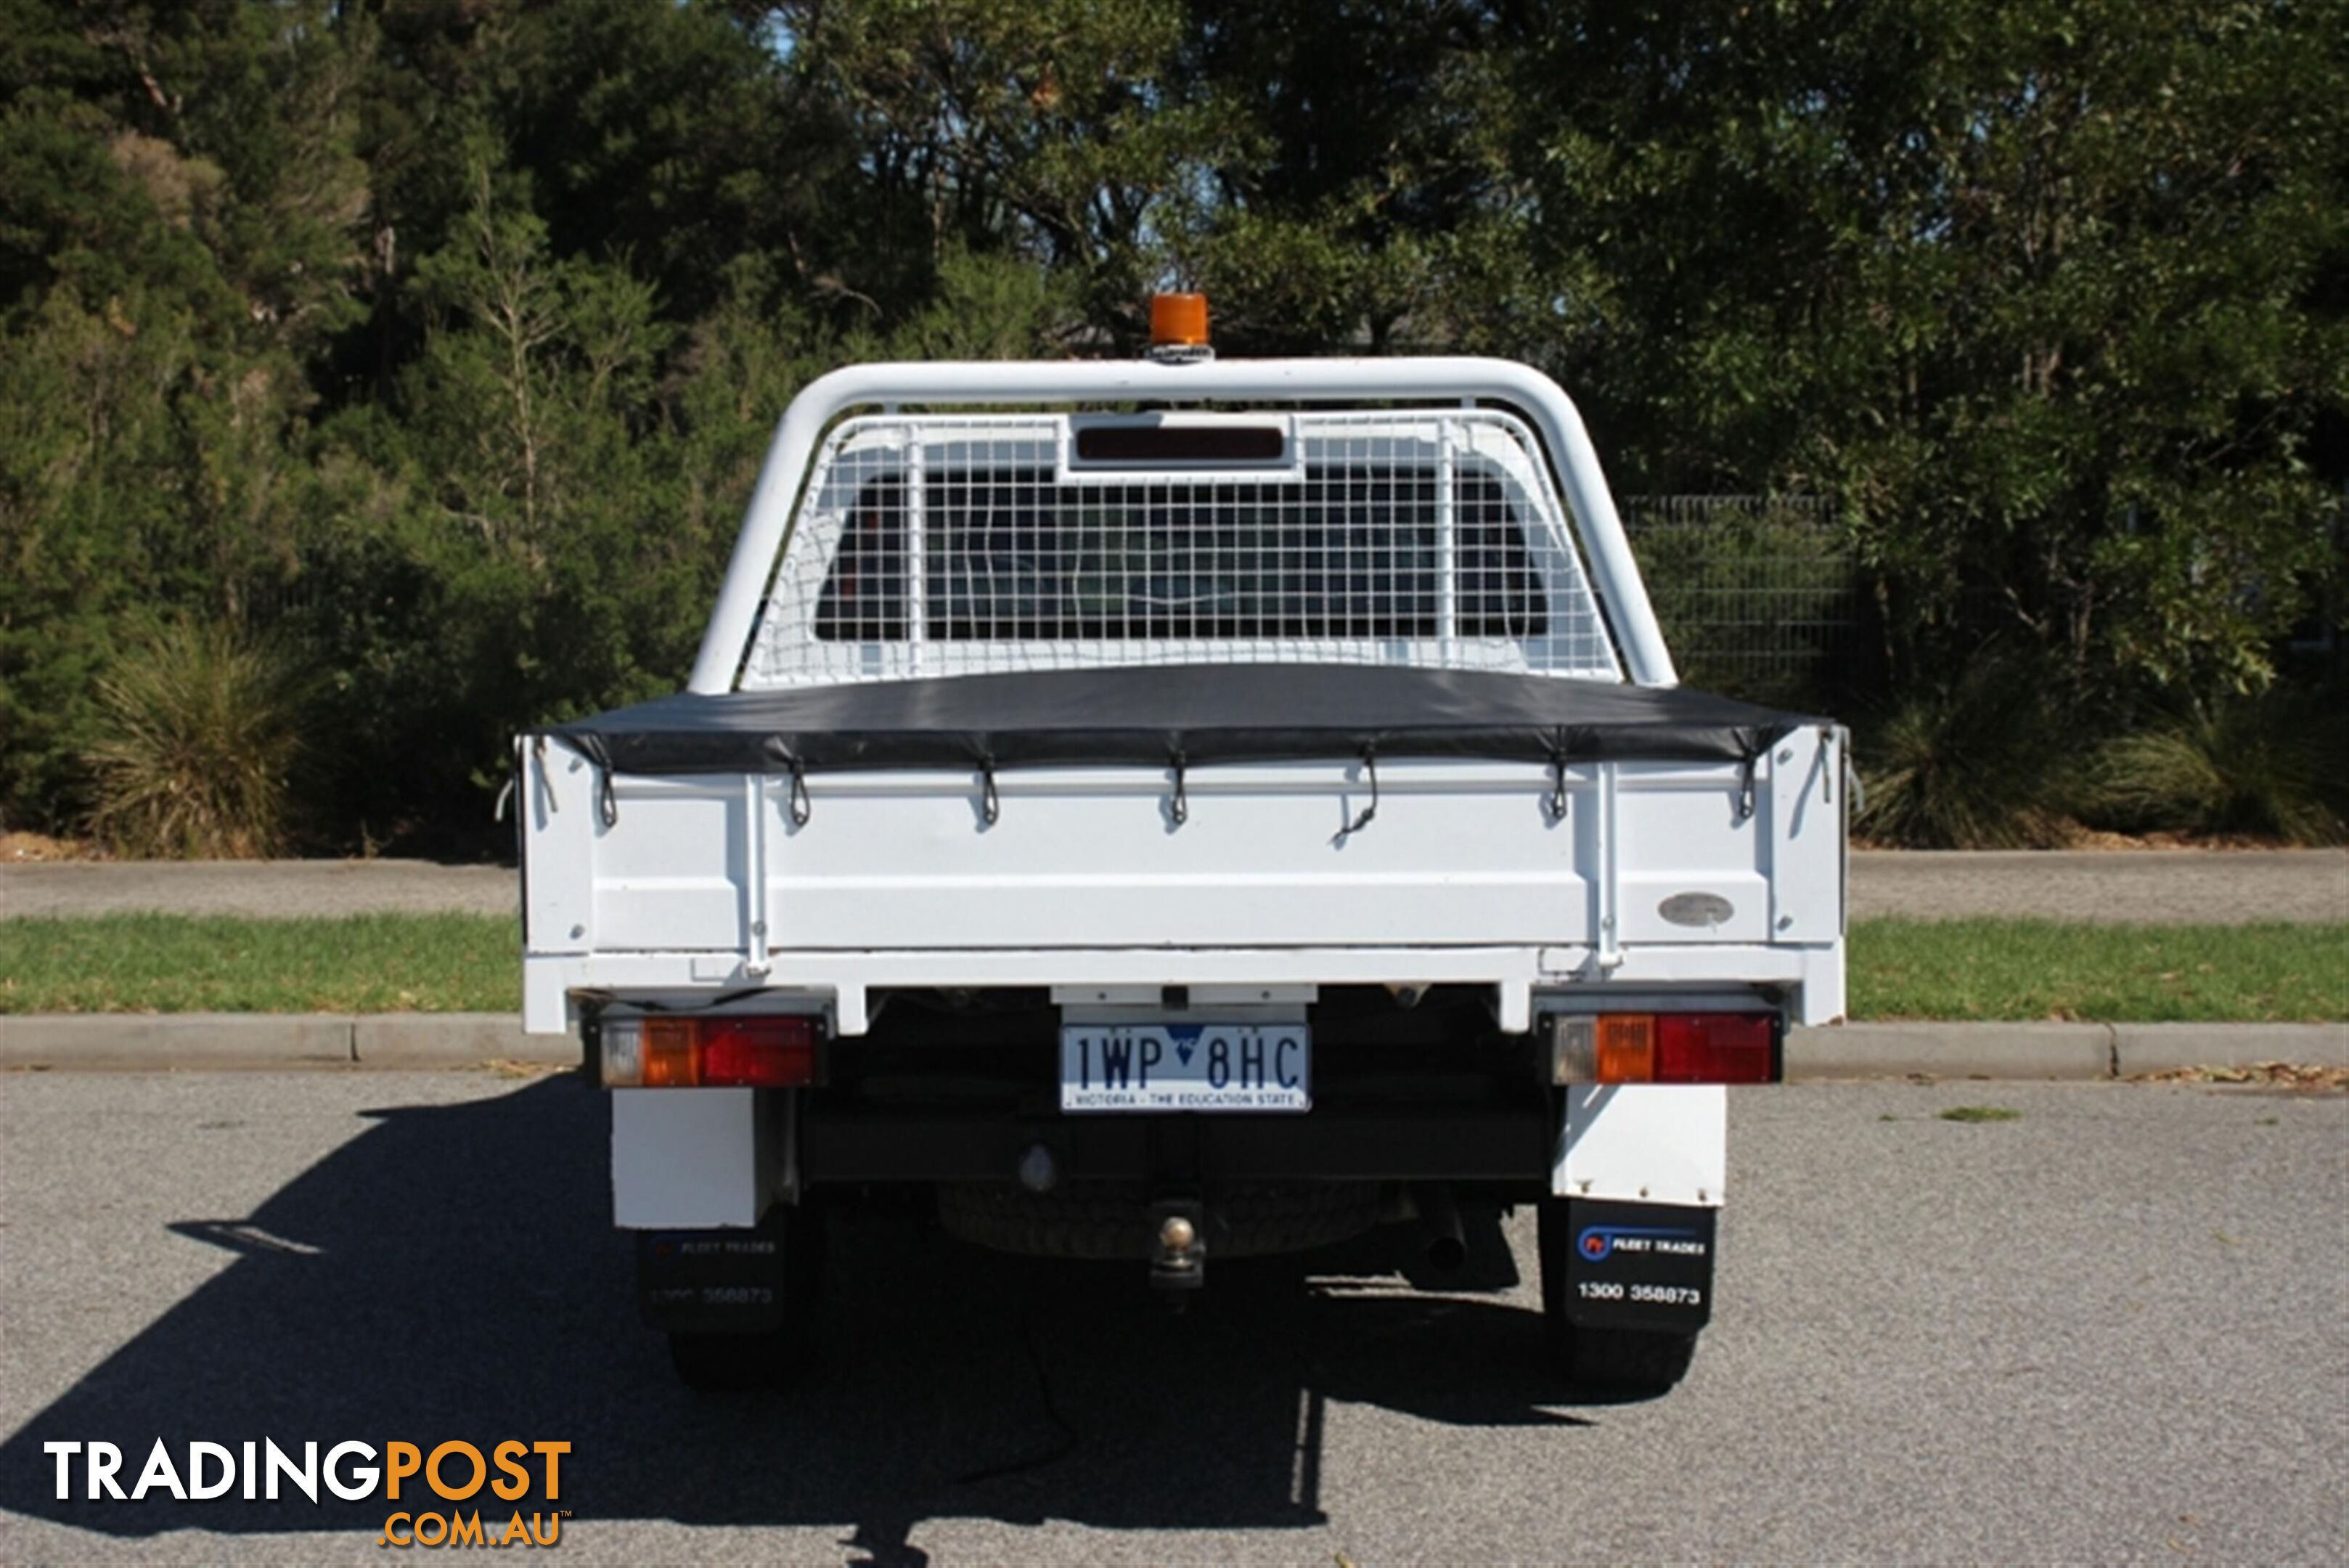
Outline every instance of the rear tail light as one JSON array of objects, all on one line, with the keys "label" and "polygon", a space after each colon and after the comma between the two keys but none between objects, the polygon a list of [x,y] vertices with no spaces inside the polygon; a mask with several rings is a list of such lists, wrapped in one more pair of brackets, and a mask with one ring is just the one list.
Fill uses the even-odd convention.
[{"label": "rear tail light", "polygon": [[1776,1079],[1774,1019],[1762,1013],[1694,1013],[1659,1015],[1656,1020],[1656,1054],[1655,1081],[1662,1083],[1764,1083]]},{"label": "rear tail light", "polygon": [[807,1015],[606,1018],[601,1025],[601,1080],[608,1086],[678,1087],[782,1087],[808,1085],[818,1082],[818,1036],[815,1019]]},{"label": "rear tail light", "polygon": [[1780,1075],[1775,1017],[1767,1012],[1692,1012],[1689,1013],[1612,1013],[1560,1017],[1553,1023],[1552,1079],[1555,1084],[1738,1084],[1775,1082]]}]

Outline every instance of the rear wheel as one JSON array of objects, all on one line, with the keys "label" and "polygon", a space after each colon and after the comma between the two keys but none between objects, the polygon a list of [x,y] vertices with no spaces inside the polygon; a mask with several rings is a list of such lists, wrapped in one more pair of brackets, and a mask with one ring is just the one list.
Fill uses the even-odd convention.
[{"label": "rear wheel", "polygon": [[1697,1334],[1574,1325],[1568,1318],[1568,1260],[1574,1239],[1568,1199],[1545,1199],[1538,1210],[1538,1251],[1546,1337],[1553,1366],[1576,1386],[1626,1394],[1661,1394],[1680,1383],[1690,1367]]}]

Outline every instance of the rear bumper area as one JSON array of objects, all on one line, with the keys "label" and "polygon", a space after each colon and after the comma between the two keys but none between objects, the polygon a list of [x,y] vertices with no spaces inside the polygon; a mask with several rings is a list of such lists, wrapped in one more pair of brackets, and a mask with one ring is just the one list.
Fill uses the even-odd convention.
[{"label": "rear bumper area", "polygon": [[1059,1009],[1035,992],[1022,1004],[994,992],[994,1005],[960,1012],[931,997],[894,1002],[864,1039],[834,1043],[827,1084],[799,1097],[796,1133],[800,1179],[810,1186],[898,1181],[1013,1181],[1031,1151],[1043,1148],[1061,1180],[1137,1180],[1177,1185],[1260,1180],[1444,1179],[1540,1184],[1549,1169],[1558,1116],[1537,1037],[1501,1032],[1476,990],[1459,986],[1434,991],[1407,1008],[1379,988],[1332,989],[1309,1011],[1316,1042],[1312,1109],[1302,1113],[1065,1115],[1060,1109]]},{"label": "rear bumper area", "polygon": [[1071,1179],[1280,1180],[1442,1180],[1547,1184],[1554,1133],[1542,1108],[1407,1110],[1323,1106],[1294,1117],[1180,1116],[983,1120],[952,1114],[874,1116],[834,1113],[814,1096],[801,1125],[802,1177],[812,1184],[1012,1179],[1030,1149],[1045,1147]]},{"label": "rear bumper area", "polygon": [[622,993],[674,1006],[700,1005],[719,997],[769,992],[776,1001],[811,1001],[829,1014],[834,1035],[852,1039],[869,1033],[876,994],[900,989],[1244,987],[1467,985],[1487,988],[1499,1028],[1516,1033],[1531,1027],[1537,992],[1554,991],[1604,998],[1608,992],[1686,986],[1772,986],[1785,992],[1794,1023],[1816,1025],[1839,1021],[1845,1011],[1845,950],[1840,940],[1818,945],[1710,943],[1625,945],[1603,963],[1599,950],[1587,946],[1500,947],[1183,948],[927,950],[776,951],[753,973],[738,954],[689,952],[593,953],[529,952],[524,961],[524,1028],[532,1033],[564,1033],[575,1028],[580,998]]},{"label": "rear bumper area", "polygon": [[857,1189],[923,1186],[1198,1197],[1250,1187],[1454,1187],[1505,1202],[1567,1197],[1709,1206],[1722,1201],[1726,1093],[1717,1085],[1555,1085],[1547,1033],[1503,1031],[1477,987],[1455,986],[1398,993],[1381,987],[1327,988],[1305,1012],[1313,1037],[1309,1110],[1064,1110],[1063,1011],[1046,990],[893,996],[863,1037],[831,1040],[805,1087],[614,1089],[615,1216],[624,1229],[753,1225],[772,1203]]}]

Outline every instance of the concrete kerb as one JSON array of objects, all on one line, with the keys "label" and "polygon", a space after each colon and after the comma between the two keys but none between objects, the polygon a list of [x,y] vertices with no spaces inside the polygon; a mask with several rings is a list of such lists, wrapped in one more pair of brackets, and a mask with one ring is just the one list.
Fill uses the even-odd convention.
[{"label": "concrete kerb", "polygon": [[[523,1034],[516,1015],[498,1013],[305,1014],[0,1014],[0,1069],[209,1070],[311,1067],[419,1069],[476,1065],[495,1060],[565,1066],[578,1061],[578,1044],[571,1037]],[[1909,1076],[2089,1081],[2198,1065],[2237,1066],[2272,1061],[2349,1068],[2349,1024],[2021,1023],[1854,1023],[1795,1030],[1786,1043],[1785,1075],[1790,1081]]]},{"label": "concrete kerb", "polygon": [[1921,1075],[2007,1079],[2086,1080],[2115,1076],[2111,1027],[2096,1023],[1993,1023],[1917,1022],[1850,1023],[1792,1030],[1785,1048],[1785,1075],[1789,1081]]},{"label": "concrete kerb", "polygon": [[2247,1066],[2270,1061],[2341,1068],[2349,1066],[2349,1023],[2296,1024],[2240,1024],[2216,1030],[2188,1023],[2124,1023],[2113,1025],[2117,1075],[2127,1076],[2193,1066]]},{"label": "concrete kerb", "polygon": [[545,1064],[576,1064],[580,1058],[580,1044],[572,1035],[536,1035],[523,1033],[519,1015],[500,1013],[402,1014],[362,1015],[354,1020],[353,1059],[363,1065],[391,1068],[431,1066],[496,1060]]},{"label": "concrete kerb", "polygon": [[570,1037],[523,1034],[517,1015],[502,1013],[308,1014],[0,1014],[0,1070],[227,1070],[315,1067],[427,1068],[475,1065],[494,1060],[565,1065],[578,1061],[578,1044]]},{"label": "concrete kerb", "polygon": [[347,1016],[212,1013],[119,1014],[37,1014],[0,1016],[0,1068],[122,1069],[126,1070],[276,1068],[350,1065],[353,1020]]},{"label": "concrete kerb", "polygon": [[1789,1081],[1917,1075],[1954,1078],[2077,1080],[2122,1078],[2196,1066],[2240,1067],[2270,1062],[2349,1069],[2349,1023],[2163,1023],[1903,1022],[1850,1023],[1792,1031],[1785,1050],[1785,1075]]}]

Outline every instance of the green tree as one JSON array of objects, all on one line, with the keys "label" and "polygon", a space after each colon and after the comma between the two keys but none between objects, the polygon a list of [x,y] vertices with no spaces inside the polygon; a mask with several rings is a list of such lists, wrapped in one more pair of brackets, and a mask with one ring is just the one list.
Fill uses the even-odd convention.
[{"label": "green tree", "polygon": [[422,808],[456,811],[497,772],[512,732],[542,718],[665,690],[691,649],[716,552],[710,538],[677,527],[657,373],[672,331],[658,317],[652,286],[620,265],[553,255],[543,223],[521,201],[522,182],[495,172],[484,153],[475,164],[475,199],[441,250],[418,262],[416,289],[426,308],[426,340],[389,405],[353,410],[328,431],[329,466],[344,482],[319,493],[327,513],[307,566],[322,586],[312,628],[341,673],[341,710],[352,741],[349,787],[366,790],[372,820],[391,825]]},{"label": "green tree", "polygon": [[793,66],[801,79],[843,107],[864,147],[872,197],[895,214],[918,213],[920,254],[935,274],[954,254],[1003,252],[1028,258],[1067,278],[1087,322],[1126,347],[1140,339],[1144,296],[1167,272],[1166,234],[1228,135],[1213,106],[1178,91],[1177,55],[1186,41],[1186,12],[1171,0],[883,0],[855,6],[800,3],[775,7],[795,42]]},{"label": "green tree", "polygon": [[347,283],[361,170],[351,157],[341,93],[364,63],[364,41],[329,27],[326,5],[13,7],[0,87],[0,367],[12,389],[0,420],[0,553],[15,569],[0,574],[0,811],[10,819],[56,826],[87,797],[80,757],[93,735],[93,680],[113,652],[121,618],[179,604],[229,620],[244,616],[253,589],[283,574],[294,557],[304,470],[295,446],[314,398],[305,360],[354,313]]},{"label": "green tree", "polygon": [[1895,680],[1914,680],[1997,633],[2017,633],[2054,657],[2071,697],[2109,699],[2151,685],[2258,684],[2271,675],[2268,649],[2301,606],[2297,586],[2327,570],[2323,524],[2332,500],[2308,472],[2308,433],[2343,398],[2344,314],[2317,301],[2349,238],[2349,125],[2342,90],[2349,16],[2336,0],[2213,6],[2090,0],[1932,5],[1864,0],[1755,6],[1721,3],[1559,8],[1524,62],[1532,139],[1519,156],[1541,179],[1541,262],[1589,291],[1570,294],[1545,356],[1594,395],[1637,485],[1679,489],[1798,485],[1847,500],[1884,607]]},{"label": "green tree", "polygon": [[1193,186],[1174,243],[1182,271],[1208,287],[1218,309],[1218,336],[1237,352],[1319,352],[1340,346],[1385,352],[1406,347],[1471,346],[1516,352],[1517,313],[1536,286],[1521,271],[1534,188],[1512,164],[1513,134],[1525,102],[1507,72],[1521,25],[1504,8],[1470,0],[1316,0],[1278,7],[1211,0],[1194,6],[1184,90],[1224,132],[1213,144],[1208,180]]},{"label": "green tree", "polygon": [[672,687],[682,675],[775,420],[798,386],[843,358],[1132,352],[1150,287],[1185,281],[1211,293],[1225,353],[1471,349],[1532,360],[1561,377],[1590,415],[1620,489],[1801,492],[1842,502],[1883,637],[1877,697],[1923,703],[1913,750],[1941,746],[1957,670],[1988,640],[2074,728],[2209,711],[2276,679],[2278,634],[2315,594],[2338,590],[2349,454],[2349,0],[1317,0],[1254,8],[1226,0],[595,0],[393,5],[383,0],[0,0],[0,811],[11,824],[71,827],[88,810],[98,687],[158,618],[230,639],[267,631],[326,672],[327,831],[345,842],[472,823],[515,726]]}]

